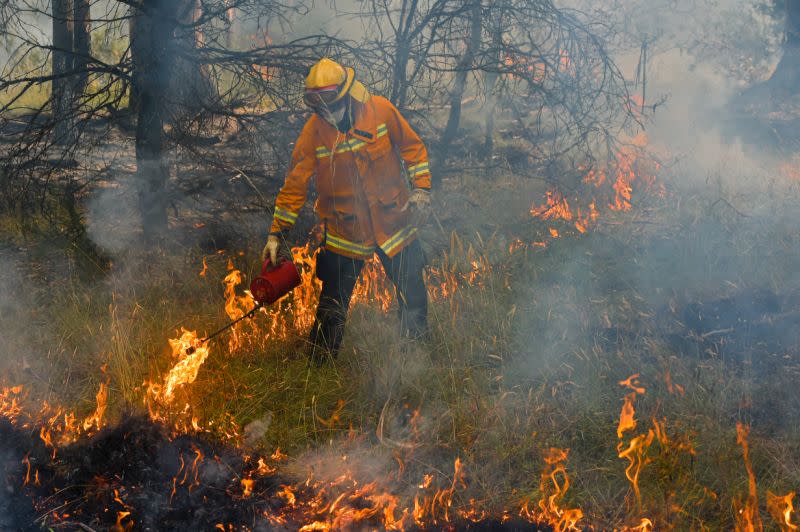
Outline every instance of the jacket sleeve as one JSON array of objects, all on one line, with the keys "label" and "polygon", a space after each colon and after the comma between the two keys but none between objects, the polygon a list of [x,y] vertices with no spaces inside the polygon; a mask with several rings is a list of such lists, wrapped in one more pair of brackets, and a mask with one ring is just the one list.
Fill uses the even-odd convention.
[{"label": "jacket sleeve", "polygon": [[299,136],[292,154],[289,171],[286,176],[284,184],[276,199],[271,232],[277,232],[292,228],[307,198],[309,180],[314,176],[316,169],[316,156],[314,144],[314,128],[310,119],[304,127]]},{"label": "jacket sleeve", "polygon": [[386,99],[385,104],[389,110],[389,115],[387,119],[387,125],[392,143],[398,149],[414,188],[431,189],[431,177],[427,151],[425,146],[420,138],[395,106]]}]

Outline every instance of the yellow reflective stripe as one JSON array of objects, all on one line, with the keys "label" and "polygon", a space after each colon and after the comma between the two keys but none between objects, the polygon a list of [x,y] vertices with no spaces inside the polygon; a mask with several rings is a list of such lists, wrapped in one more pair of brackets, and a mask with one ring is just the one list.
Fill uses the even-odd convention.
[{"label": "yellow reflective stripe", "polygon": [[409,166],[408,169],[409,174],[413,177],[419,175],[429,172],[429,162],[425,161],[427,162],[420,163],[416,165]]},{"label": "yellow reflective stripe", "polygon": [[391,237],[380,246],[383,251],[388,255],[394,250],[417,232],[417,229],[413,227],[406,227]]},{"label": "yellow reflective stripe", "polygon": [[[357,138],[352,138],[341,143],[336,149],[334,153],[338,154],[341,153],[357,151],[367,145],[367,142]],[[329,157],[333,154],[327,147],[323,146],[316,147],[316,158],[322,158]],[[377,126],[377,139],[388,134],[388,129],[385,123]]]},{"label": "yellow reflective stripe", "polygon": [[275,214],[274,219],[277,219],[285,222],[290,224],[294,224],[297,220],[295,219],[290,218],[276,214]]},{"label": "yellow reflective stripe", "polygon": [[298,218],[298,214],[288,210],[281,207],[276,207],[274,215],[279,218],[288,220],[289,221],[294,221]]},{"label": "yellow reflective stripe", "polygon": [[364,246],[332,235],[328,232],[325,242],[332,247],[358,254],[367,255],[371,255],[374,251],[374,246]]},{"label": "yellow reflective stripe", "polygon": [[341,153],[349,151],[355,151],[361,148],[367,144],[367,143],[359,139],[350,139],[349,141],[345,141],[341,146],[336,149],[336,153]]}]

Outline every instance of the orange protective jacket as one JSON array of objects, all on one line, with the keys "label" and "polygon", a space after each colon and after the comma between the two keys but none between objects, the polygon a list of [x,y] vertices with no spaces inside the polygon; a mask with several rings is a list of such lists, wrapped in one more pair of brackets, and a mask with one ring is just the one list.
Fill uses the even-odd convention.
[{"label": "orange protective jacket", "polygon": [[306,200],[309,180],[315,176],[317,196],[315,210],[324,225],[324,246],[334,252],[357,259],[368,259],[379,248],[391,258],[416,238],[416,229],[408,225],[410,213],[401,211],[409,197],[409,178],[414,188],[430,189],[430,174],[427,151],[419,137],[395,107],[383,97],[371,95],[365,104],[353,100],[354,124],[345,135],[315,114],[307,121],[298,138],[292,155],[291,166],[277,198],[271,231],[276,232],[293,226]]}]

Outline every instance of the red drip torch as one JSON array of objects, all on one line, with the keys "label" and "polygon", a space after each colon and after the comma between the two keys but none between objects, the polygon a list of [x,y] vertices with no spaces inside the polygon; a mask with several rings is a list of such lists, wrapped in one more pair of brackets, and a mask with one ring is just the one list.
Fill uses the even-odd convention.
[{"label": "red drip torch", "polygon": [[287,259],[278,259],[278,264],[273,266],[269,258],[263,264],[260,275],[253,279],[250,285],[250,291],[256,301],[261,305],[271,305],[299,285],[301,281],[299,274],[296,267],[292,261]]},{"label": "red drip torch", "polygon": [[257,304],[254,308],[239,318],[220,328],[199,341],[198,345],[187,349],[187,354],[191,354],[200,346],[243,320],[253,316],[256,312],[264,306],[271,305],[300,285],[301,279],[297,269],[293,262],[286,258],[279,258],[277,265],[273,265],[268,257],[262,266],[261,273],[251,281],[250,291]]}]

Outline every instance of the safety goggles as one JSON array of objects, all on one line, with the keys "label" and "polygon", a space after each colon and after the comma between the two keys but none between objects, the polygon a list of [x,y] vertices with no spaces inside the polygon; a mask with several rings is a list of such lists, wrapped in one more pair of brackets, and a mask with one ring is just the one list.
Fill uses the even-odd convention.
[{"label": "safety goggles", "polygon": [[334,85],[315,89],[308,89],[305,91],[303,99],[305,104],[313,109],[319,109],[330,108],[338,104],[337,99],[340,93],[338,85]]}]

